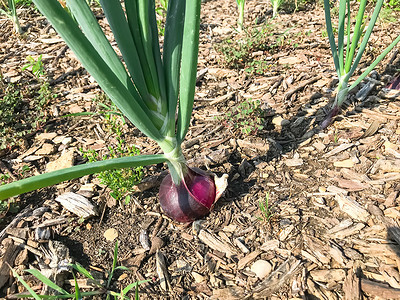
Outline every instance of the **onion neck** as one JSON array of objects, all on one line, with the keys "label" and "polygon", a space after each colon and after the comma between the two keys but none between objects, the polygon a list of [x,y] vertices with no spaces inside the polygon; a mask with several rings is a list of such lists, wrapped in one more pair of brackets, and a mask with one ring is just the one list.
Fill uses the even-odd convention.
[{"label": "onion neck", "polygon": [[166,137],[163,142],[160,142],[159,144],[164,153],[164,155],[168,160],[167,162],[172,179],[175,185],[179,185],[185,176],[188,172],[188,168],[186,164],[186,160],[183,155],[181,145],[177,143],[176,137]]}]

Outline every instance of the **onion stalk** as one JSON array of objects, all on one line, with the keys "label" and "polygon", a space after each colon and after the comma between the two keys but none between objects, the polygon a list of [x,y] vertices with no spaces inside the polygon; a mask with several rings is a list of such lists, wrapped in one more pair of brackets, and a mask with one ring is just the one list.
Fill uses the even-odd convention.
[{"label": "onion stalk", "polygon": [[19,22],[19,20],[16,9],[15,0],[8,0],[8,11],[0,8],[0,14],[3,14],[7,16],[13,23],[15,32],[18,34],[22,34],[23,32]]},{"label": "onion stalk", "polygon": [[[198,202],[202,205],[207,202],[208,211],[216,200],[216,195],[220,193],[214,183],[214,177],[205,173],[191,170],[186,164],[181,147],[189,126],[194,99],[199,41],[200,11],[201,0],[170,0],[168,7],[162,56],[160,50],[154,0],[125,0],[123,8],[119,0],[99,0],[122,56],[122,61],[115,52],[85,0],[66,0],[70,13],[66,12],[57,0],[33,0],[39,10],[43,13],[89,73],[93,76],[100,86],[126,117],[145,135],[157,142],[164,154],[127,157],[85,164],[24,179],[0,187],[0,200],[67,180],[98,172],[117,168],[132,167],[167,162],[170,173],[160,189],[160,197],[164,203],[189,199],[192,206]],[[176,219],[185,222],[204,216],[204,209],[198,213],[190,211],[187,218]],[[174,212],[162,205],[167,214],[174,218]],[[166,192],[165,183],[169,184],[174,193]]]},{"label": "onion stalk", "polygon": [[[324,0],[325,21],[332,55],[335,67],[339,80],[335,100],[330,111],[325,119],[321,124],[322,129],[326,128],[332,122],[334,117],[340,112],[340,107],[346,99],[349,92],[357,86],[394,47],[400,40],[400,35],[379,55],[353,83],[349,86],[349,81],[356,70],[358,65],[365,50],[383,4],[383,0],[377,0],[374,10],[364,33],[366,15],[365,11],[367,0],[360,0],[359,8],[351,38],[351,19],[350,0],[340,0],[339,5],[338,32],[336,45],[331,19],[330,4],[330,0]],[[347,46],[345,42],[345,37],[347,40]]]},{"label": "onion stalk", "polygon": [[236,0],[238,8],[239,14],[237,23],[238,25],[238,29],[237,29],[240,33],[244,28],[244,16],[245,0]]}]

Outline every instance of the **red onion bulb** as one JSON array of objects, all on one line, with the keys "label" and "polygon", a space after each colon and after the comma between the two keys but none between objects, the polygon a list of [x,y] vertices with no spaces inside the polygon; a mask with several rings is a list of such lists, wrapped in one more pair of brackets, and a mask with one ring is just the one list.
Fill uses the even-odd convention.
[{"label": "red onion bulb", "polygon": [[214,176],[209,175],[200,169],[187,167],[187,172],[184,177],[178,185],[174,185],[171,175],[169,174],[164,178],[161,184],[159,193],[160,197],[160,203],[163,210],[168,216],[177,221],[185,223],[193,221],[207,215],[222,192],[218,191],[214,180]]}]

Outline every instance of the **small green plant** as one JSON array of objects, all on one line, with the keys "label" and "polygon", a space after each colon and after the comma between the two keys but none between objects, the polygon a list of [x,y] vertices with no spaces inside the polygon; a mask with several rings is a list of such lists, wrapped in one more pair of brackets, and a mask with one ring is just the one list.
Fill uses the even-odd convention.
[{"label": "small green plant", "polygon": [[269,194],[268,192],[263,201],[263,199],[259,200],[259,208],[261,212],[261,216],[257,218],[261,221],[267,222],[268,223],[274,215],[273,209],[272,208],[269,203]]},{"label": "small green plant", "polygon": [[252,53],[265,50],[270,49],[270,43],[267,38],[272,34],[268,32],[271,25],[266,23],[260,29],[256,28],[249,29],[243,31],[243,35],[240,37],[233,37],[225,40],[219,45],[215,48],[218,52],[222,53],[223,57],[223,61],[226,66],[230,68],[240,69],[245,67],[249,62],[254,60]]},{"label": "small green plant", "polygon": [[[106,185],[111,189],[110,195],[118,201],[125,200],[125,203],[129,202],[129,193],[134,191],[134,186],[142,180],[143,174],[142,167],[137,167],[135,168],[130,168],[114,170],[104,171],[98,174],[101,183]],[[82,151],[84,158],[88,159],[89,162],[94,162],[104,160],[111,158],[117,158],[127,156],[135,156],[141,153],[139,151],[135,146],[123,145],[119,143],[116,147],[108,146],[109,154],[99,157],[99,154],[95,150]]]},{"label": "small green plant", "polygon": [[270,70],[273,65],[273,64],[263,60],[253,60],[248,63],[245,69],[246,72],[252,74],[257,74],[261,75],[265,73],[266,71]]},{"label": "small green plant", "polygon": [[16,2],[18,1],[12,0],[8,0],[8,9],[6,6],[3,2],[4,1],[0,0],[1,2],[0,1],[1,6],[6,8],[5,10],[1,8],[0,9],[0,14],[4,14],[5,15],[13,22],[15,31],[18,34],[22,34],[23,32],[19,22],[18,16],[16,10]]},{"label": "small green plant", "polygon": [[14,275],[24,286],[27,290],[29,294],[20,295],[22,294],[15,295],[19,298],[33,297],[35,299],[67,299],[71,298],[76,299],[82,299],[82,297],[89,297],[99,295],[106,295],[107,300],[111,298],[111,296],[115,299],[133,299],[126,296],[130,290],[135,289],[135,300],[139,299],[139,285],[151,281],[149,280],[137,281],[125,287],[120,293],[110,290],[112,280],[116,271],[119,270],[129,271],[129,269],[123,266],[117,266],[118,242],[116,242],[114,250],[113,261],[111,270],[109,271],[107,280],[105,284],[100,282],[94,278],[88,270],[78,263],[76,264],[71,264],[72,269],[91,280],[96,287],[96,290],[87,292],[81,292],[75,274],[72,273],[75,283],[75,290],[73,294],[67,291],[53,282],[48,278],[35,269],[24,270],[28,273],[34,276],[57,293],[58,294],[53,296],[47,295],[38,295],[23,279],[14,269],[11,269]]},{"label": "small green plant", "polygon": [[[118,108],[105,97],[101,97],[97,102],[99,107],[103,107],[102,115],[104,115],[105,121],[105,125],[109,132],[114,135],[117,141],[116,145],[108,147],[108,154],[100,157],[98,152],[94,150],[83,151],[83,149],[81,149],[84,158],[88,159],[89,162],[94,162],[108,159],[124,157],[125,156],[135,156],[140,154],[140,150],[133,145],[127,144],[123,137],[122,127],[125,123],[124,119],[120,114]],[[114,199],[128,203],[130,198],[129,193],[134,192],[134,186],[142,180],[143,174],[143,167],[136,167],[134,168],[129,168],[105,171],[98,174],[101,183],[107,185],[111,190],[110,194]],[[105,104],[107,101],[111,103]]]},{"label": "small green plant", "polygon": [[[42,108],[49,104],[51,100],[58,96],[51,91],[50,85],[47,79],[47,74],[44,68],[44,65],[42,59],[42,55],[39,55],[36,60],[33,56],[29,56],[26,58],[28,62],[22,68],[23,71],[29,69],[39,82],[40,83],[40,87],[35,96],[35,102],[38,104],[39,108]],[[45,122],[45,114],[42,109],[37,110],[38,115],[36,119],[35,126],[36,128],[40,127],[40,124]]]},{"label": "small green plant", "polygon": [[44,66],[42,60],[42,55],[39,55],[37,59],[31,56],[29,56],[26,58],[28,62],[22,67],[22,71],[27,70],[25,69],[30,69],[33,74],[38,78],[45,75]]},{"label": "small green plant", "polygon": [[0,149],[10,148],[18,144],[23,136],[31,131],[31,127],[29,123],[30,118],[29,113],[27,116],[24,112],[24,102],[22,98],[21,92],[16,86],[12,84],[8,84],[2,91],[0,88],[0,96],[2,99],[0,102]]},{"label": "small green plant", "polygon": [[251,28],[244,30],[242,35],[238,35],[225,40],[216,47],[216,50],[221,53],[223,58],[222,62],[226,67],[236,69],[247,69],[247,72],[261,74],[271,66],[264,59],[263,55],[254,57],[253,53],[261,51],[271,54],[278,49],[284,46],[287,40],[291,28],[285,29],[285,31],[275,36],[270,29],[275,25],[270,23],[266,23],[257,28]]},{"label": "small green plant", "polygon": [[249,135],[250,134],[254,134],[259,130],[263,129],[263,125],[262,111],[260,108],[260,100],[255,100],[249,99],[245,100],[232,109],[226,113],[225,120],[228,125],[234,128],[239,128],[243,134]]}]

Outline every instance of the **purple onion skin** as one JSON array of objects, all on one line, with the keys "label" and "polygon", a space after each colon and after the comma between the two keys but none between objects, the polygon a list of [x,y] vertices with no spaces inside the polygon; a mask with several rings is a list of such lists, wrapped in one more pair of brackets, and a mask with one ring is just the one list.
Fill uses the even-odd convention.
[{"label": "purple onion skin", "polygon": [[334,106],[328,114],[327,116],[320,125],[320,127],[322,130],[327,128],[332,122],[334,117],[338,115],[340,111],[340,108],[338,106]]},{"label": "purple onion skin", "polygon": [[188,168],[188,171],[179,185],[175,185],[170,174],[165,177],[162,182],[159,191],[160,203],[163,210],[167,215],[178,222],[187,223],[203,217],[209,213],[215,201],[216,195],[216,188],[213,177],[208,175],[203,171],[199,169],[194,169]]}]

